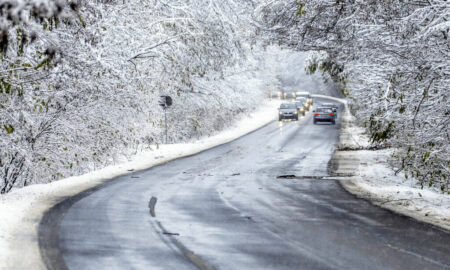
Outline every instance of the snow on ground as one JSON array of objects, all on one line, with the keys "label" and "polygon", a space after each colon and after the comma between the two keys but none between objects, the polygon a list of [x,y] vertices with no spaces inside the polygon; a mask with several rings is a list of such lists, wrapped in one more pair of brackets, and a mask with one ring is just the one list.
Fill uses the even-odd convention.
[{"label": "snow on ground", "polygon": [[[344,174],[349,173],[355,176],[345,178],[340,182],[346,190],[358,196],[369,200],[379,206],[404,215],[450,230],[450,196],[443,193],[436,189],[422,188],[416,179],[410,178],[406,179],[402,173],[396,175],[388,162],[394,150],[392,149],[385,149],[373,151],[366,150],[356,151],[337,151],[335,157],[338,163],[341,167],[334,171],[338,176],[340,172]],[[368,146],[368,138],[364,133],[364,129],[355,125],[355,119],[346,107],[341,130],[340,143],[340,147],[358,148]]]},{"label": "snow on ground", "polygon": [[229,142],[253,131],[275,120],[277,115],[276,109],[279,105],[279,101],[269,101],[257,111],[236,123],[233,127],[214,136],[201,139],[192,143],[161,145],[153,150],[136,156],[129,162],[109,167],[83,175],[72,177],[48,184],[38,184],[15,190],[5,195],[0,196],[0,215],[2,219],[0,223],[0,269],[45,269],[41,261],[37,239],[37,233],[38,225],[44,213],[53,206],[68,196],[72,196],[103,183],[113,178],[130,173],[134,171],[147,169],[174,159],[194,154],[224,143]]}]

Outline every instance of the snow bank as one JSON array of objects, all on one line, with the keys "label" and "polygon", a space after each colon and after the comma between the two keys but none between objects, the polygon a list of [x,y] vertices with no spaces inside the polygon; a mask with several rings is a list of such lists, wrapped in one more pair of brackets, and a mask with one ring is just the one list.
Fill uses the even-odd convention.
[{"label": "snow bank", "polygon": [[115,166],[111,166],[84,175],[72,177],[48,184],[38,184],[15,190],[5,195],[0,196],[0,215],[2,219],[0,227],[0,269],[45,269],[40,257],[37,239],[37,233],[38,225],[44,213],[53,206],[68,196],[72,196],[103,183],[113,178],[130,173],[134,171],[147,169],[174,159],[194,154],[219,145],[232,141],[265,125],[276,119],[276,109],[279,105],[279,101],[268,101],[257,111],[235,123],[233,127],[212,137],[202,138],[193,143],[161,145],[153,150],[136,156],[129,162]]},{"label": "snow bank", "polygon": [[[369,200],[379,206],[416,219],[425,222],[450,230],[450,196],[433,189],[422,189],[415,178],[405,178],[403,174],[396,175],[388,162],[392,155],[394,149],[383,149],[385,150],[370,151],[366,150],[356,151],[337,151],[333,159],[334,167],[331,172],[337,176],[347,175],[341,182],[342,186],[348,191],[358,196]],[[369,145],[368,138],[364,133],[364,129],[359,127],[354,124],[354,119],[347,108],[344,114],[340,137],[340,148],[361,148]]]}]

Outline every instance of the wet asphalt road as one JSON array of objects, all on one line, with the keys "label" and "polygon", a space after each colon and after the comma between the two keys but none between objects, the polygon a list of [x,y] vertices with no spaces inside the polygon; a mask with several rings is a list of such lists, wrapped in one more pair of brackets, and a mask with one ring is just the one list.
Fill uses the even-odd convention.
[{"label": "wet asphalt road", "polygon": [[[450,233],[386,211],[354,197],[343,190],[337,181],[312,179],[306,176],[327,176],[328,164],[338,140],[338,125],[312,124],[312,113],[310,112],[298,122],[273,123],[240,139],[190,157],[184,158],[141,172],[118,178],[100,187],[64,201],[45,215],[40,227],[40,245],[44,260],[49,268],[56,269],[304,269],[450,269]],[[151,197],[156,197],[156,217],[150,216],[148,203]],[[297,179],[277,179],[276,176],[291,174],[305,177]]]}]

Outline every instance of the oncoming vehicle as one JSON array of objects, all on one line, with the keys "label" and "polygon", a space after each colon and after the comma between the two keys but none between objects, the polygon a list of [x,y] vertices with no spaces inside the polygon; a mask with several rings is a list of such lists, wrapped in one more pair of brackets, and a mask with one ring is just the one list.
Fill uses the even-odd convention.
[{"label": "oncoming vehicle", "polygon": [[334,125],[335,123],[335,115],[332,108],[324,107],[318,107],[320,108],[315,108],[317,109],[312,112],[314,112],[313,123],[315,124],[318,122],[329,122]]},{"label": "oncoming vehicle", "polygon": [[310,93],[308,92],[295,92],[295,96],[298,97],[303,97],[307,99],[308,102],[312,107],[313,103],[313,99]]},{"label": "oncoming vehicle", "polygon": [[288,100],[292,99],[293,100],[295,99],[296,95],[296,93],[292,91],[285,90],[284,92],[283,90],[283,99]]},{"label": "oncoming vehicle", "polygon": [[283,103],[280,105],[279,112],[279,121],[281,121],[284,119],[289,119],[298,120],[298,111],[296,106],[295,103]]},{"label": "oncoming vehicle", "polygon": [[305,102],[304,102],[300,100],[297,100],[294,102],[297,108],[298,113],[303,115],[304,117],[306,113],[305,105]]},{"label": "oncoming vehicle", "polygon": [[281,99],[282,93],[281,91],[271,91],[269,94],[269,98],[272,99],[276,98],[277,99]]},{"label": "oncoming vehicle", "polygon": [[302,102],[304,107],[304,110],[309,111],[309,110],[311,106],[309,102],[308,102],[306,98],[302,97],[296,97],[296,102]]}]

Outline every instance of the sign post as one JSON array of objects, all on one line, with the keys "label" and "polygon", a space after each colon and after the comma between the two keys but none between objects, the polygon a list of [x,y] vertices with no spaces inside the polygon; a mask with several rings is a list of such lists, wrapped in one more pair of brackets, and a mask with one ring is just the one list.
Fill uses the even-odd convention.
[{"label": "sign post", "polygon": [[168,134],[167,117],[167,111],[166,113],[167,108],[171,106],[173,102],[171,97],[169,96],[160,96],[161,98],[159,105],[163,107],[165,119],[165,144],[169,143],[168,142]]}]

